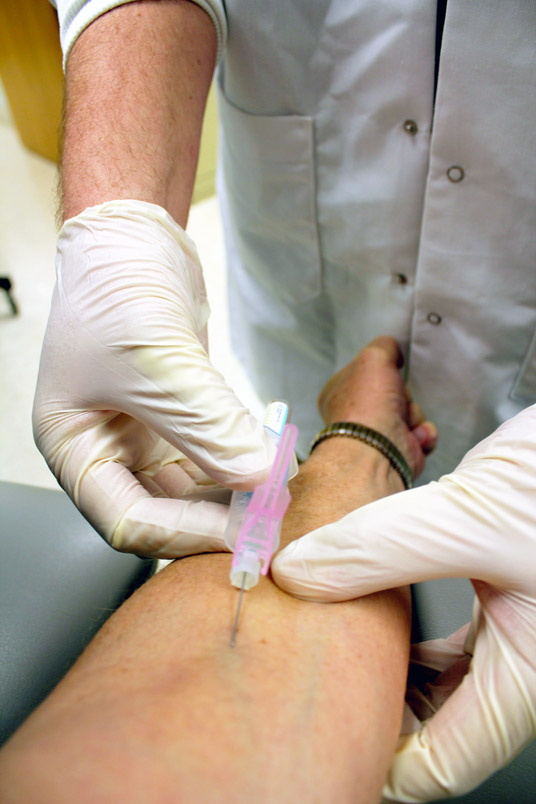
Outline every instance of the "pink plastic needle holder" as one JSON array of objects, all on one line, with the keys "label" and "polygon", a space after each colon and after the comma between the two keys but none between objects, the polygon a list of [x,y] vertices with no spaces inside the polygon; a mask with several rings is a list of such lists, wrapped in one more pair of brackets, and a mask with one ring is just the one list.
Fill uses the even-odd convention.
[{"label": "pink plastic needle holder", "polygon": [[272,556],[278,546],[282,521],[291,499],[287,486],[289,466],[298,434],[297,426],[290,424],[286,424],[282,433],[270,475],[267,481],[256,488],[245,511],[236,542],[230,576],[231,584],[241,590],[231,642],[233,647],[237,628],[243,591],[250,589],[258,583],[260,573],[267,576]]}]

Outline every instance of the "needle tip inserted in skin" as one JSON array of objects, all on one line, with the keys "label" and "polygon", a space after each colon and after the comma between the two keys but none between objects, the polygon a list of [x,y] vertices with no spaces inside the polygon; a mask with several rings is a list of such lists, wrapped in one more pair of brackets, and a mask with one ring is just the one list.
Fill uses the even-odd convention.
[{"label": "needle tip inserted in skin", "polygon": [[243,572],[242,584],[240,589],[239,598],[238,604],[231,637],[230,646],[232,648],[234,648],[238,629],[239,619],[242,601],[246,579],[246,572]]}]

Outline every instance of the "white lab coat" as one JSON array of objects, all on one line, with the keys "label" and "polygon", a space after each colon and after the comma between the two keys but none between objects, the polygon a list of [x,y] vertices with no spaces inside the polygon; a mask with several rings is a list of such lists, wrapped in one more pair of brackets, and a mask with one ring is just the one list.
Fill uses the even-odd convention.
[{"label": "white lab coat", "polygon": [[[321,424],[315,411],[316,394],[326,379],[376,334],[390,333],[400,341],[406,357],[406,378],[415,397],[439,427],[440,444],[423,477],[427,480],[453,468],[467,449],[536,398],[536,4],[531,0],[448,0],[435,109],[433,104],[436,0],[225,0],[198,0],[215,22],[223,55],[218,76],[222,132],[220,187],[228,245],[233,343],[264,399],[282,395],[293,404],[302,450]],[[88,21],[122,0],[59,0],[65,53]]]}]

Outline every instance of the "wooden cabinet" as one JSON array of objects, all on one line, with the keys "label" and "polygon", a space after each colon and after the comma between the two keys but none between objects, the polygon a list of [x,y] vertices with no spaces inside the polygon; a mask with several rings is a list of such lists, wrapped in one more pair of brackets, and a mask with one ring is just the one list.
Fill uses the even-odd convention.
[{"label": "wooden cabinet", "polygon": [[58,131],[61,115],[63,92],[62,60],[56,12],[48,0],[0,0],[0,74],[15,125],[25,146],[39,154],[55,161],[58,157]]}]

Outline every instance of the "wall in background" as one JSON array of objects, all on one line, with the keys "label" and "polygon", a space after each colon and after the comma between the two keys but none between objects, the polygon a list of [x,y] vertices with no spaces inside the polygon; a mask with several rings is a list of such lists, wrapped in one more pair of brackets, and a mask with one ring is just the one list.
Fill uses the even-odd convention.
[{"label": "wall in background", "polygon": [[6,96],[1,81],[0,82],[0,124],[4,124],[11,123],[12,120]]}]

